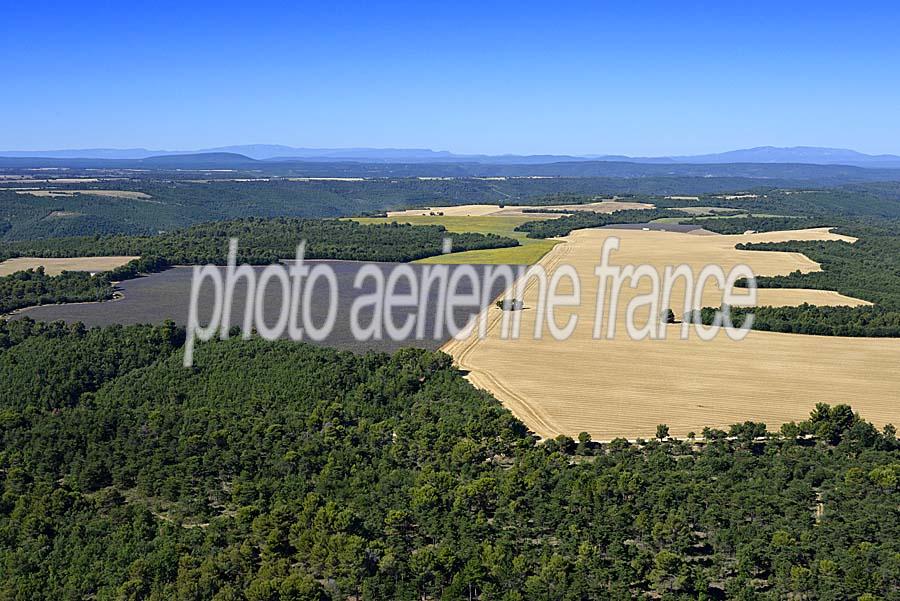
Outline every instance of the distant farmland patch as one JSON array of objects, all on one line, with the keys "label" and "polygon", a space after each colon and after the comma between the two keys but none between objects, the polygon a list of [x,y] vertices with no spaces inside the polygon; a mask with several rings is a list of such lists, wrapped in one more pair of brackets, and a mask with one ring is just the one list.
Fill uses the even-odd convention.
[{"label": "distant farmland patch", "polygon": [[123,198],[134,200],[149,200],[153,197],[143,192],[122,190],[94,190],[88,189],[68,190],[44,189],[42,190],[16,190],[16,194],[44,197],[71,197],[77,195],[88,195],[108,197]]},{"label": "distant farmland patch", "polygon": [[[600,213],[610,213],[622,210],[649,209],[654,208],[652,204],[637,202],[604,200],[598,202],[579,204],[549,205],[519,205],[501,206],[497,204],[474,204],[450,206],[436,206],[423,209],[412,209],[400,211],[392,211],[387,214],[389,218],[402,218],[418,216],[428,216],[435,214],[451,217],[501,217],[524,216],[529,217],[533,220],[541,218],[558,218],[562,212],[588,211]],[[542,209],[549,212],[542,213]]]},{"label": "distant farmland patch", "polygon": [[0,263],[0,276],[5,276],[16,272],[43,267],[48,275],[58,275],[64,271],[84,271],[93,272],[108,271],[125,264],[139,257],[131,256],[100,256],[96,257],[48,258],[24,257],[13,258]]}]

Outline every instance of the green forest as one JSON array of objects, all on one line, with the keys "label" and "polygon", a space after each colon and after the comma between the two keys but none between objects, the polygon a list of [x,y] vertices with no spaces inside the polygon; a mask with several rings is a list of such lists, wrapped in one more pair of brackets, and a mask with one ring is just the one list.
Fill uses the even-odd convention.
[{"label": "green forest", "polygon": [[491,234],[450,233],[442,226],[416,226],[398,223],[363,225],[351,220],[280,218],[269,219],[253,218],[208,222],[168,233],[146,236],[118,235],[47,239],[8,243],[0,248],[7,258],[13,256],[65,257],[119,255],[135,255],[160,257],[173,264],[224,264],[227,257],[229,238],[239,238],[238,261],[254,264],[266,264],[295,256],[297,244],[306,240],[306,258],[404,262],[441,254],[444,238],[450,238],[456,251],[517,246],[516,240]]},{"label": "green forest", "polygon": [[[799,306],[779,307],[764,306],[756,307],[728,307],[727,311],[735,327],[743,327],[747,315],[753,314],[752,329],[785,333],[833,336],[868,337],[900,337],[900,312],[879,306],[862,306],[858,307],[838,306],[816,306],[805,303]],[[714,324],[716,311],[724,308],[707,308],[702,309],[699,316],[702,323],[709,325]]]},{"label": "green forest", "polygon": [[679,223],[694,225],[720,234],[733,235],[743,234],[748,231],[759,232],[765,232],[802,229],[832,226],[836,225],[833,218],[785,217],[776,216],[758,217],[751,214],[746,216],[721,218],[715,217],[696,218],[683,220]]},{"label": "green forest", "polygon": [[[246,181],[190,180],[187,175],[172,173],[173,179],[119,179],[91,184],[53,184],[50,188],[57,194],[70,190],[84,190],[69,196],[40,197],[0,188],[0,242],[47,238],[117,234],[154,234],[183,228],[197,223],[255,217],[331,218],[363,215],[411,207],[468,203],[553,204],[556,196],[585,198],[629,192],[638,193],[670,190],[689,183],[656,178],[651,181],[610,178],[569,178],[488,180],[476,178],[441,179],[389,178],[349,181],[269,179]],[[139,192],[150,197],[140,199],[91,195],[90,189]],[[698,178],[698,184],[705,190],[735,186],[733,182],[709,182]],[[560,198],[555,204],[571,202]]]},{"label": "green forest", "polygon": [[92,276],[89,272],[66,272],[57,276],[48,276],[42,266],[36,269],[17,272],[7,276],[0,277],[0,316],[20,308],[47,304],[109,300],[113,298],[114,290],[107,278],[101,275]]},{"label": "green forest", "polygon": [[[777,186],[798,186],[798,182],[726,177],[690,177],[686,176],[502,178],[452,177],[445,179],[425,179],[397,176],[342,180],[295,178],[258,178],[232,182],[219,173],[200,173],[150,172],[142,176],[112,172],[117,178],[93,183],[47,183],[40,186],[54,192],[56,196],[35,196],[0,187],[0,242],[46,238],[119,234],[153,234],[180,229],[197,223],[255,217],[329,218],[364,215],[402,208],[477,203],[517,205],[572,204],[611,196],[651,202],[661,209],[695,206],[716,206],[758,214],[791,215],[900,217],[900,193],[895,182],[844,185],[827,189],[784,189]],[[89,193],[93,190],[119,190],[147,195],[141,198],[108,197]],[[673,200],[666,195],[698,195],[699,201]],[[753,195],[734,198],[723,197],[722,193]],[[98,172],[70,173],[95,178]]]},{"label": "green forest", "polygon": [[681,200],[655,196],[651,201],[659,208],[683,208],[701,206],[710,206],[745,212],[756,215],[798,216],[814,218],[827,217],[831,220],[841,217],[883,219],[900,218],[900,195],[897,191],[897,183],[880,184],[844,186],[828,189],[805,189],[755,188],[736,195],[703,194],[698,196],[698,200]]},{"label": "green forest", "polygon": [[658,441],[595,443],[586,435],[538,442],[505,408],[464,380],[445,354],[415,350],[359,355],[294,343],[232,339],[199,345],[193,369],[181,367],[182,331],[170,325],[91,328],[21,321],[0,323],[0,571],[0,599],[245,599],[249,600],[440,599],[569,600],[592,599],[892,599],[900,586],[900,450],[893,427],[878,431],[845,405],[811,407],[811,419],[767,433],[765,424],[744,423],[725,430],[706,428],[703,440],[671,440],[662,424]]}]

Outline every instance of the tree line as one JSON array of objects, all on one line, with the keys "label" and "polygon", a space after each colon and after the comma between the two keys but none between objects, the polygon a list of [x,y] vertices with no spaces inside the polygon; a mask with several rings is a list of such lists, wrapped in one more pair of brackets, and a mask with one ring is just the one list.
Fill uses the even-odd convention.
[{"label": "tree line", "polygon": [[208,222],[167,233],[148,236],[113,235],[36,240],[5,244],[1,251],[7,256],[72,257],[80,256],[135,255],[159,257],[173,264],[225,263],[230,238],[239,238],[238,261],[256,264],[267,264],[295,256],[296,247],[301,241],[306,240],[306,257],[310,259],[333,259],[404,262],[441,254],[445,237],[452,240],[454,250],[459,251],[517,246],[517,240],[492,234],[450,233],[441,225],[422,226],[396,223],[362,225],[354,220],[280,218],[253,218]]},{"label": "tree line", "polygon": [[[861,337],[900,337],[900,313],[881,306],[817,306],[804,303],[798,306],[774,307],[770,306],[748,307],[729,307],[728,311],[735,326],[742,327],[748,315],[753,315],[752,329],[764,331],[813,335]],[[718,308],[701,308],[699,319],[705,325],[713,325]]]}]

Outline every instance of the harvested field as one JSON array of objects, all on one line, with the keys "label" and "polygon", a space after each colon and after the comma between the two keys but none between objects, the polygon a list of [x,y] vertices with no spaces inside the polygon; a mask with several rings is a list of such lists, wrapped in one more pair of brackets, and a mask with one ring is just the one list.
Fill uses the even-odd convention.
[{"label": "harvested field", "polygon": [[16,272],[43,266],[47,275],[57,275],[65,271],[88,271],[92,272],[107,271],[123,265],[139,257],[129,256],[100,256],[96,257],[48,258],[20,257],[6,260],[0,264],[0,277]]},{"label": "harvested field", "polygon": [[44,197],[70,197],[76,195],[88,195],[108,197],[123,198],[135,200],[145,200],[153,198],[148,194],[137,191],[115,190],[93,190],[89,189],[71,190],[17,190],[16,193],[20,194]]},{"label": "harvested field", "polygon": [[476,204],[442,207],[431,207],[424,209],[414,209],[399,211],[391,211],[387,213],[389,218],[419,216],[428,216],[432,213],[443,213],[443,216],[467,216],[478,217],[496,214],[503,210],[498,205]]},{"label": "harvested field", "polygon": [[589,211],[601,213],[610,213],[621,210],[654,208],[652,204],[620,201],[605,200],[599,202],[580,204],[552,205],[518,205],[501,207],[495,204],[475,204],[452,206],[442,206],[388,212],[388,217],[430,216],[430,213],[441,213],[445,216],[479,217],[492,216],[526,216],[532,219],[547,218],[559,218],[560,212],[540,213],[539,210],[558,211]]},{"label": "harvested field", "polygon": [[[733,245],[744,242],[839,239],[853,241],[821,229],[733,236],[697,236],[684,233],[601,229],[575,231],[540,261],[550,273],[564,263],[574,266],[582,281],[581,307],[557,310],[556,322],[563,325],[572,313],[580,318],[571,338],[558,342],[545,332],[543,340],[533,339],[538,287],[534,279],[524,295],[521,336],[519,340],[500,340],[501,310],[489,307],[487,338],[452,341],[444,346],[475,385],[490,391],[537,433],[544,437],[588,431],[595,439],[653,437],[657,423],[668,424],[673,435],[682,436],[707,426],[723,427],[746,420],[761,421],[774,428],[787,421],[805,419],[816,402],[848,403],[878,425],[900,422],[900,406],[897,402],[900,389],[900,340],[808,336],[753,331],[742,341],[731,341],[721,331],[713,341],[701,341],[693,331],[687,340],[679,339],[680,325],[668,325],[666,340],[631,341],[624,330],[625,308],[631,298],[649,291],[649,286],[623,287],[617,312],[617,331],[611,339],[592,339],[597,292],[594,271],[604,238],[618,236],[622,247],[610,257],[613,265],[650,263],[658,268],[686,263],[695,269],[712,262],[727,269],[738,263],[748,263],[759,276],[819,269],[817,264],[800,253],[737,251]],[[758,304],[859,304],[863,302],[827,291],[760,289]],[[702,298],[705,305],[718,306],[720,294],[711,284]],[[675,285],[672,307],[680,318],[684,286]],[[649,317],[646,312],[635,320],[642,326]]]}]

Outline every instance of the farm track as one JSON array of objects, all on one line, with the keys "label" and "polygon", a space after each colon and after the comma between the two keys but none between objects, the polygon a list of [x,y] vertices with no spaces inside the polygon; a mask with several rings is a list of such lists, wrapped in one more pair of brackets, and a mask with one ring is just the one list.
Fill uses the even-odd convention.
[{"label": "farm track", "polygon": [[[541,406],[530,403],[528,399],[508,387],[499,379],[495,377],[488,371],[479,369],[468,360],[479,342],[478,336],[471,335],[461,339],[452,338],[440,350],[454,356],[459,367],[468,371],[467,379],[477,387],[494,392],[514,414],[527,423],[532,430],[540,434],[561,431],[561,427]],[[572,249],[567,243],[557,244],[540,262],[549,273],[572,253]],[[478,320],[487,319],[486,332],[496,331],[503,317],[503,313],[491,304],[474,319]],[[532,291],[537,284],[537,280],[531,278],[522,290],[525,295]],[[495,300],[502,298],[507,292],[503,292]]]}]

